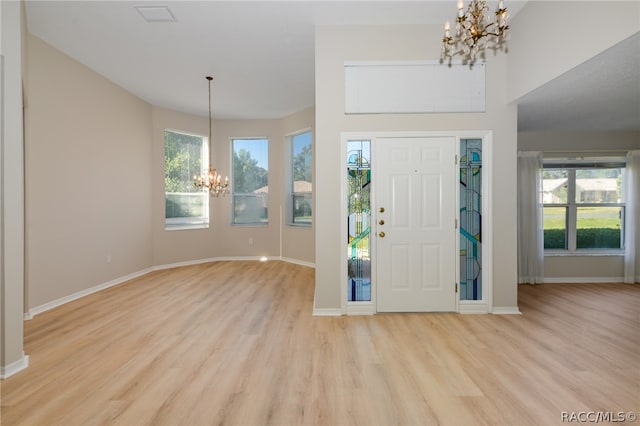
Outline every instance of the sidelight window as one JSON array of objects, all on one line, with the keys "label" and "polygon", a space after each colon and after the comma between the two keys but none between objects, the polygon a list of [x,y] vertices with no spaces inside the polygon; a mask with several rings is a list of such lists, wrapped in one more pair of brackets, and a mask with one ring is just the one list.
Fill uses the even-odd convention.
[{"label": "sidelight window", "polygon": [[347,287],[348,301],[352,302],[359,301],[371,301],[371,258],[370,254],[371,208],[370,198],[371,194],[371,142],[367,140],[361,141],[349,141],[347,145],[347,168],[348,190],[347,198],[348,216],[347,234],[348,248],[348,282]]}]

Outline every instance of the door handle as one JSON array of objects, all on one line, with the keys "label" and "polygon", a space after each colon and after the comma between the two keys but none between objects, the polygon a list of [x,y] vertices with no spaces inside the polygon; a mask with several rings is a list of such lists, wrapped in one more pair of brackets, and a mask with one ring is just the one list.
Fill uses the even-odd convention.
[{"label": "door handle", "polygon": [[380,225],[384,225],[385,221],[384,223],[384,220],[380,220],[379,223]]},{"label": "door handle", "polygon": [[386,232],[382,231],[378,234],[381,238],[384,238],[386,234],[384,233]]}]

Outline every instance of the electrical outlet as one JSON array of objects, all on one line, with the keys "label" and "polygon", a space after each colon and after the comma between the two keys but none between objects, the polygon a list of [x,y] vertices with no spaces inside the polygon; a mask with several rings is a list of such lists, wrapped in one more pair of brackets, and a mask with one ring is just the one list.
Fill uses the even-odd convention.
[{"label": "electrical outlet", "polygon": [[252,237],[251,236],[248,240],[248,243],[250,246],[253,245],[254,241]]},{"label": "electrical outlet", "polygon": [[111,255],[107,255],[106,257],[106,261],[107,263],[111,263]]}]

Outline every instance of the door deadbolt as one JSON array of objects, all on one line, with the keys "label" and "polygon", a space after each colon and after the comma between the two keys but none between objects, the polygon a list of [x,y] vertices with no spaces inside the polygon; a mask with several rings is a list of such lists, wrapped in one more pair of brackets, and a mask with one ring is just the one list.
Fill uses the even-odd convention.
[{"label": "door deadbolt", "polygon": [[380,207],[379,212],[382,213],[385,211],[384,207]]},{"label": "door deadbolt", "polygon": [[384,233],[386,232],[382,231],[378,234],[381,238],[384,238],[386,234]]}]

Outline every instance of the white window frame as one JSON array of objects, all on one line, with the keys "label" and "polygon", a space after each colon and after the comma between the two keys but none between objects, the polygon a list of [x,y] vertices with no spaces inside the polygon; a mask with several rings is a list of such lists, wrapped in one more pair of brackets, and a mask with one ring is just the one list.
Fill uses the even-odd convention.
[{"label": "white window frame", "polygon": [[[547,158],[543,160],[543,169],[563,170],[567,171],[567,203],[543,203],[543,207],[566,207],[566,217],[565,221],[567,249],[544,249],[545,256],[573,256],[596,255],[624,255],[624,230],[627,225],[625,215],[626,207],[624,193],[621,203],[584,203],[576,202],[576,170],[592,168],[599,169],[623,167],[623,180],[625,175],[626,161],[624,157],[609,157],[599,158],[576,159],[572,158]],[[620,207],[622,212],[621,222],[622,226],[621,233],[621,248],[577,248],[577,212],[579,207]]]},{"label": "white window frame", "polygon": [[[301,195],[310,195],[313,199],[313,188],[311,191],[299,192],[295,192],[293,173],[293,161],[295,157],[293,153],[294,145],[294,138],[303,134],[310,133],[311,137],[312,156],[311,163],[311,169],[313,169],[313,152],[314,136],[311,128],[307,128],[286,135],[285,165],[287,164],[285,177],[286,187],[286,223],[288,226],[301,227],[313,227],[313,204],[312,202],[311,222],[307,223],[299,222],[295,222],[294,208],[295,204],[295,197]],[[313,170],[311,170],[312,174],[313,176]]]},{"label": "white window frame", "polygon": [[[234,141],[242,141],[263,140],[267,142],[267,162],[268,160],[268,153],[270,142],[268,137],[230,137],[231,171],[230,184],[231,198],[230,223],[232,226],[245,227],[265,227],[269,225],[269,210],[268,206],[269,200],[269,192],[264,194],[246,193],[235,192],[234,157]],[[267,216],[266,221],[244,222],[240,222],[236,223],[235,208],[237,196],[250,196],[262,198],[267,210]],[[269,167],[267,164],[267,188],[269,184]]]},{"label": "white window frame", "polygon": [[[203,191],[201,195],[203,199],[203,209],[205,214],[203,216],[183,218],[166,218],[166,204],[167,192],[165,187],[165,231],[174,231],[194,229],[204,229],[209,228],[210,220],[210,210],[209,197],[207,193]],[[163,132],[163,150],[166,146],[166,139],[164,139],[167,132],[175,133],[195,137],[202,139],[201,158],[201,173],[204,173],[209,167],[209,154],[210,150],[208,137],[199,134],[181,130],[166,128]],[[166,161],[166,152],[163,155],[163,161]],[[193,194],[198,194],[195,190]],[[165,176],[166,178],[166,169]],[[164,163],[163,168],[164,171]]]}]

